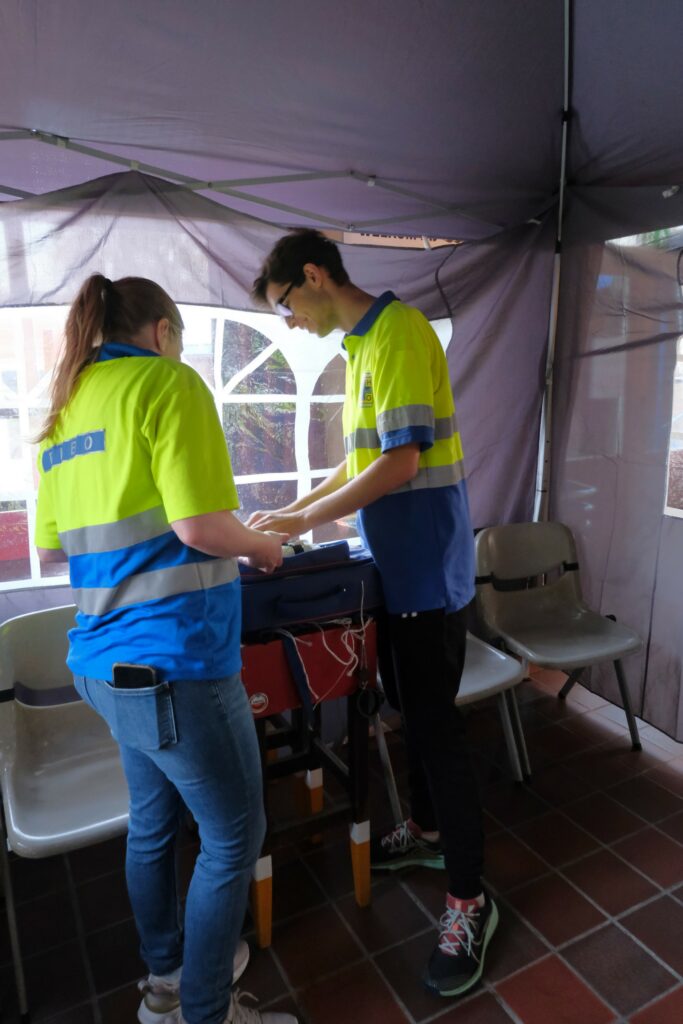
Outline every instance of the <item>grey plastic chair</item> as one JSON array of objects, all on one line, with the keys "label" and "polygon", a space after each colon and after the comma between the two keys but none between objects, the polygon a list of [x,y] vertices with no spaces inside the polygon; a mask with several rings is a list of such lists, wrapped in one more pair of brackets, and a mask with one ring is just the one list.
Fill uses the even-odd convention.
[{"label": "grey plastic chair", "polygon": [[0,786],[2,790],[2,812],[0,816],[0,861],[21,1018],[27,1017],[28,1007],[12,889],[8,850],[22,857],[38,858],[59,854],[102,841],[126,831],[128,820],[128,794],[117,745],[104,721],[79,698],[65,663],[68,645],[67,632],[74,624],[74,605],[18,616],[0,625]]},{"label": "grey plastic chair", "polygon": [[467,705],[496,696],[513,777],[519,782],[531,775],[526,745],[516,698],[515,688],[526,676],[526,667],[516,659],[468,633],[465,664],[456,703],[457,707]]},{"label": "grey plastic chair", "polygon": [[[465,664],[458,694],[455,702],[457,706],[467,705],[495,696],[497,700],[512,773],[516,781],[521,782],[530,776],[530,766],[515,694],[515,688],[525,676],[525,666],[516,659],[468,633]],[[391,806],[397,825],[404,817],[379,713],[374,717],[375,733]]]},{"label": "grey plastic chair", "polygon": [[607,661],[613,662],[634,751],[641,747],[621,662],[621,657],[638,651],[642,645],[641,638],[631,629],[590,609],[582,599],[576,548],[571,531],[560,523],[522,523],[483,529],[476,537],[477,589],[477,612],[490,640],[503,642],[507,649],[540,667],[567,670],[569,677],[560,694],[563,699],[586,667]]}]

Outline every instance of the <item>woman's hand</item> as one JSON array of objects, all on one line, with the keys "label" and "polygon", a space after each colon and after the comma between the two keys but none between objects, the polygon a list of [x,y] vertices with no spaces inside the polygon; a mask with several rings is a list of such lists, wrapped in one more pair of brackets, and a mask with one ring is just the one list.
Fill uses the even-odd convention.
[{"label": "woman's hand", "polygon": [[288,539],[288,534],[269,531],[260,535],[252,553],[246,559],[247,564],[254,568],[260,569],[265,572],[272,572],[282,564],[283,558],[282,546]]}]

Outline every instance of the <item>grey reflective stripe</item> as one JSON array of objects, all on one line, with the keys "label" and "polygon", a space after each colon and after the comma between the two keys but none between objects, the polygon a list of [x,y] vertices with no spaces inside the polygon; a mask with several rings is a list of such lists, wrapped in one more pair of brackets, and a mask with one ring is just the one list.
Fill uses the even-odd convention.
[{"label": "grey reflective stripe", "polygon": [[103,615],[112,610],[139,603],[213,588],[233,581],[239,574],[236,559],[215,559],[209,561],[164,568],[130,576],[118,586],[110,588],[78,588],[73,590],[74,599],[81,613],[91,615]]},{"label": "grey reflective stripe", "polygon": [[429,488],[437,488],[459,483],[465,477],[464,464],[462,460],[453,464],[441,466],[420,468],[415,477],[406,484],[390,492],[391,494]]},{"label": "grey reflective stripe", "polygon": [[455,413],[448,417],[440,417],[435,419],[434,432],[434,436],[435,440],[443,440],[452,437],[457,431],[457,426]]},{"label": "grey reflective stripe", "polygon": [[[358,428],[351,434],[344,436],[344,443],[345,453],[349,454],[359,448],[373,449],[381,447],[381,441],[378,432],[370,428]],[[457,431],[457,426],[455,414],[450,415],[452,416],[436,418],[434,422],[434,440],[442,440],[451,438]],[[413,406],[412,409],[428,409],[428,406]],[[386,417],[391,414],[382,414]],[[392,410],[392,414],[398,410]]]},{"label": "grey reflective stripe", "polygon": [[59,533],[62,549],[70,556],[93,552],[103,552],[115,550],[148,540],[172,531],[162,505],[112,523],[82,527]]},{"label": "grey reflective stripe", "polygon": [[433,429],[434,423],[434,414],[433,407],[429,405],[407,405],[380,413],[377,417],[377,429],[380,434],[410,426],[426,426]]},{"label": "grey reflective stripe", "polygon": [[380,447],[380,439],[377,431],[371,428],[358,428],[351,435],[346,435],[344,439],[345,453],[348,454],[359,448],[371,449]]}]

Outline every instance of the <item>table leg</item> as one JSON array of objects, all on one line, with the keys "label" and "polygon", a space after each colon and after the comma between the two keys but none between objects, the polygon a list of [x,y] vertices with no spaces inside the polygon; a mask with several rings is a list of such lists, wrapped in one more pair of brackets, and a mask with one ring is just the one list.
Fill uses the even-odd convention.
[{"label": "table leg", "polygon": [[301,772],[297,772],[295,777],[297,785],[297,799],[299,814],[303,817],[320,813],[323,809],[324,803],[323,778],[323,768],[316,768]]},{"label": "table leg", "polygon": [[370,905],[370,892],[371,888],[370,873],[370,824],[367,820],[362,822],[355,822],[351,825],[350,836],[351,855],[355,897],[358,905],[364,907]]},{"label": "table leg", "polygon": [[251,885],[251,908],[255,926],[257,942],[261,949],[270,946],[272,939],[272,857],[268,855],[259,858],[254,867]]},{"label": "table leg", "polygon": [[367,906],[370,902],[370,825],[368,818],[368,798],[369,764],[368,755],[369,723],[368,718],[360,713],[358,705],[358,693],[353,693],[348,699],[349,771],[350,792],[352,807],[352,821],[350,839],[352,864],[356,902],[360,906]]}]

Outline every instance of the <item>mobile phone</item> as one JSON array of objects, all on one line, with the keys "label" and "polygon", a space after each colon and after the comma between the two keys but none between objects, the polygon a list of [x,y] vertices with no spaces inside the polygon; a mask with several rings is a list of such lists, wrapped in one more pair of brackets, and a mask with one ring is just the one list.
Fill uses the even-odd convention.
[{"label": "mobile phone", "polygon": [[125,688],[132,689],[152,687],[158,683],[157,671],[154,667],[146,665],[123,663],[115,663],[112,668],[113,674],[113,684],[115,688]]}]

